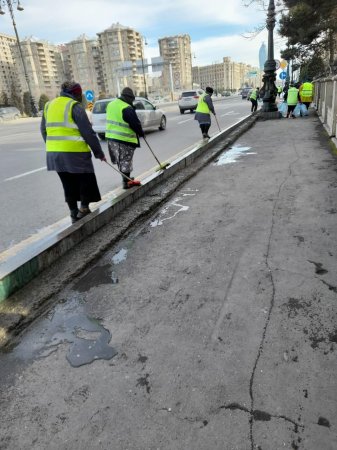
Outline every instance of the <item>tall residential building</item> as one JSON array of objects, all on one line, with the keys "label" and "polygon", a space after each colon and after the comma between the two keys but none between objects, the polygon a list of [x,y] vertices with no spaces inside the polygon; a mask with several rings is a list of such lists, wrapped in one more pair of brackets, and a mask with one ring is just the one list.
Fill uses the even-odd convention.
[{"label": "tall residential building", "polygon": [[[20,42],[28,76],[32,95],[36,103],[39,99],[41,94],[45,94],[50,98],[54,98],[59,92],[64,76],[62,60],[60,50],[58,47],[46,41],[40,40],[33,38],[26,38]],[[22,92],[28,91],[23,64],[20,55],[19,50],[17,46],[13,46],[12,49],[17,71],[18,80],[21,87]]]},{"label": "tall residential building", "polygon": [[[222,63],[215,63],[205,66],[193,67],[193,84],[204,89],[206,86],[210,86],[217,91],[221,92],[224,90],[236,90],[247,84],[255,86],[259,79],[259,70],[243,63],[237,63],[233,61],[228,57],[224,57]],[[256,76],[252,76],[256,71]]]},{"label": "tall residential building", "polygon": [[9,99],[11,97],[12,87],[14,84],[17,88],[17,80],[16,69],[12,53],[11,47],[18,45],[15,37],[4,34],[0,34],[0,94],[4,91]]},{"label": "tall residential building", "polygon": [[267,53],[266,46],[264,42],[263,41],[259,50],[259,66],[260,70],[262,70],[264,69],[264,65],[266,61],[267,57]]},{"label": "tall residential building", "polygon": [[191,44],[191,40],[189,35],[185,34],[183,35],[179,35],[167,37],[164,37],[158,40],[160,55],[164,59],[163,82],[164,88],[170,89],[170,64],[172,69],[173,86],[175,90],[184,90],[192,88],[192,67]]},{"label": "tall residential building", "polygon": [[[131,87],[138,94],[145,89],[146,79],[144,59],[144,54],[143,39],[140,33],[129,27],[117,23],[102,32],[97,33],[101,58],[103,78],[106,95],[115,95],[125,86]],[[144,66],[144,75],[142,70]]]},{"label": "tall residential building", "polygon": [[61,51],[64,67],[65,79],[70,80],[74,80],[80,83],[83,91],[92,89],[97,97],[105,91],[102,73],[102,69],[100,57],[100,52],[98,46],[98,41],[95,39],[90,39],[84,35],[80,35],[77,39],[65,44],[61,47]]}]

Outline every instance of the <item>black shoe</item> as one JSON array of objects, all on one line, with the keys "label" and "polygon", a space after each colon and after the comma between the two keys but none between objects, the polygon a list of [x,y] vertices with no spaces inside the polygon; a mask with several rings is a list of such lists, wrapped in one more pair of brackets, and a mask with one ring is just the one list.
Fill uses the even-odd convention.
[{"label": "black shoe", "polygon": [[91,210],[88,208],[83,208],[81,207],[78,212],[77,217],[78,220],[81,219],[91,213]]},{"label": "black shoe", "polygon": [[210,137],[207,133],[206,136],[206,138],[210,139]]},{"label": "black shoe", "polygon": [[75,209],[70,211],[70,216],[72,224],[73,224],[79,220],[77,217],[78,211],[79,213],[78,209]]}]

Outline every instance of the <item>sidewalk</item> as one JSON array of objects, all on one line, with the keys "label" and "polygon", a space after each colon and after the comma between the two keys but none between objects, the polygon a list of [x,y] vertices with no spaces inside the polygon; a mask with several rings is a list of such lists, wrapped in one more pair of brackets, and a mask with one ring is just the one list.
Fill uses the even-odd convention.
[{"label": "sidewalk", "polygon": [[[259,121],[219,158],[188,180],[152,217],[139,220],[128,234],[53,299],[50,312],[32,325],[15,348],[0,356],[1,410],[0,449],[111,450],[292,450],[333,450],[337,448],[337,380],[336,376],[337,316],[337,158],[331,155],[328,140],[318,118],[312,113],[307,119]],[[172,182],[168,180],[152,194],[157,195]],[[30,291],[32,300],[37,292]],[[96,237],[99,246],[100,232]]]}]

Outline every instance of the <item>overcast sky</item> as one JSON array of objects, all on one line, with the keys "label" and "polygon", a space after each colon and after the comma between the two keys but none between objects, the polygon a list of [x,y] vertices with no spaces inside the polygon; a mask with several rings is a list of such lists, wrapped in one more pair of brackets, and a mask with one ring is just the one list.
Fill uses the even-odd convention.
[{"label": "overcast sky", "polygon": [[[267,34],[265,30],[252,40],[241,37],[266,21],[266,13],[253,6],[246,8],[242,6],[244,0],[121,0],[21,0],[24,11],[20,12],[14,9],[17,28],[21,39],[31,36],[57,44],[69,42],[83,33],[92,38],[112,24],[118,22],[123,25],[132,27],[141,33],[146,39],[148,43],[145,49],[145,57],[159,56],[158,38],[179,34],[189,34],[192,41],[193,65],[205,65],[220,61],[227,55],[237,62],[244,62],[258,67],[258,51],[263,41],[267,44]],[[7,14],[0,16],[0,31],[7,34],[14,35],[13,27],[7,7],[3,7]],[[275,58],[279,58],[279,51],[283,43],[276,37]]]}]

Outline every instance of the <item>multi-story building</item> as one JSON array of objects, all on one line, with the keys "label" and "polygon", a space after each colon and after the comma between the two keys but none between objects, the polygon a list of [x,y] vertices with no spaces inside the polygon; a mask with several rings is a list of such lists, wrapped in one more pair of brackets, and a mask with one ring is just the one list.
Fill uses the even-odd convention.
[{"label": "multi-story building", "polygon": [[[42,93],[51,98],[55,97],[59,93],[62,82],[64,78],[64,73],[60,49],[56,46],[46,41],[40,40],[33,38],[28,38],[20,41],[23,56],[33,98],[37,101]],[[17,70],[18,81],[21,87],[22,92],[28,91],[28,89],[25,72],[19,50],[17,46],[12,47],[13,56]]]},{"label": "multi-story building", "polygon": [[112,25],[111,27],[99,33],[97,33],[101,58],[103,79],[106,93],[109,95],[117,95],[120,90],[125,86],[131,87],[137,94],[147,91],[146,84],[146,65],[144,62],[144,47],[143,38],[140,33],[129,27],[117,23]]},{"label": "multi-story building", "polygon": [[163,75],[162,76],[164,89],[170,92],[170,86],[171,80],[170,70],[172,71],[173,85],[174,90],[184,90],[192,88],[192,66],[191,43],[190,35],[185,34],[183,35],[179,35],[167,37],[164,37],[158,40],[160,55],[163,59],[164,63]]},{"label": "multi-story building", "polygon": [[80,83],[83,91],[88,90],[93,90],[96,96],[102,95],[105,89],[102,73],[102,69],[100,57],[100,52],[98,46],[98,41],[95,39],[90,39],[83,34],[76,39],[61,46],[61,52],[64,66],[65,78],[68,80],[74,80]]},{"label": "multi-story building", "polygon": [[0,94],[5,93],[8,99],[10,99],[14,86],[17,86],[17,80],[16,69],[12,53],[11,47],[17,45],[17,42],[15,37],[4,34],[0,34]]},{"label": "multi-story building", "polygon": [[193,84],[202,88],[210,86],[217,91],[221,92],[225,90],[236,90],[245,85],[249,85],[256,86],[259,79],[259,70],[243,63],[238,63],[234,62],[228,57],[224,57],[221,63],[216,62],[210,65],[198,67],[193,67]]}]

